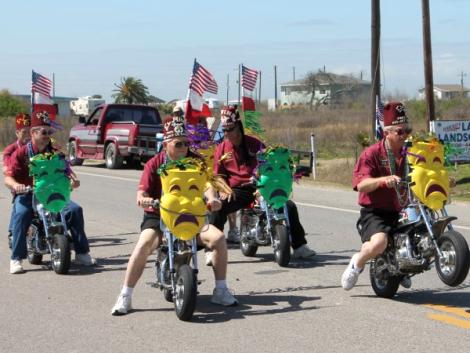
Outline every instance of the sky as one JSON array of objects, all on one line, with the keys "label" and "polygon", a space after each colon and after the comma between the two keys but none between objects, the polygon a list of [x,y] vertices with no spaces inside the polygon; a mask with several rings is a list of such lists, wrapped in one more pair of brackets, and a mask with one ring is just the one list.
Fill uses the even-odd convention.
[{"label": "sky", "polygon": [[[53,1],[0,0],[0,89],[6,89],[15,94],[26,94],[30,93],[31,69],[51,78],[55,74],[55,92],[57,96],[82,96],[100,94],[109,102],[116,84],[123,77],[131,76],[142,80],[151,94],[165,100],[180,99],[186,96],[194,58],[213,74],[219,85],[219,99],[225,99],[229,75],[229,99],[237,99],[238,64],[242,63],[262,72],[262,99],[274,97],[274,65],[277,65],[278,83],[293,80],[293,66],[297,80],[320,68],[338,74],[350,74],[370,80],[370,51],[371,39],[370,0],[291,0],[287,1],[269,0],[248,1],[212,0],[153,1],[129,0],[101,1],[97,0]],[[381,58],[382,92],[392,94],[406,94],[412,98],[424,84],[421,0],[381,0]],[[463,84],[470,87],[470,0],[430,0],[434,84],[460,84],[461,72],[467,73]]]}]

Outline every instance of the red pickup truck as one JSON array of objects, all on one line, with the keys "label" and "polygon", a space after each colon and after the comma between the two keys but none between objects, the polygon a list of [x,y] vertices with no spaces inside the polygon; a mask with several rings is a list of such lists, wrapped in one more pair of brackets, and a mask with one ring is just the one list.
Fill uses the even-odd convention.
[{"label": "red pickup truck", "polygon": [[120,168],[125,160],[130,165],[135,161],[146,161],[156,154],[158,146],[157,145],[156,134],[162,132],[162,123],[159,113],[156,108],[143,105],[115,104],[106,104],[97,107],[88,118],[80,118],[79,123],[70,130],[68,149],[71,165],[81,165],[85,159],[105,160],[107,168],[113,169]]}]

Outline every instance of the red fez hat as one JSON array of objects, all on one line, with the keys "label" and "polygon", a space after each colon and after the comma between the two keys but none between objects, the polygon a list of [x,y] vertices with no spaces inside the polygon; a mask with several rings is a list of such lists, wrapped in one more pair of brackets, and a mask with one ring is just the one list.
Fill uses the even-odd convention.
[{"label": "red fez hat", "polygon": [[16,116],[16,130],[20,130],[31,126],[31,118],[29,114],[23,113],[18,113]]},{"label": "red fez hat", "polygon": [[186,137],[187,135],[184,123],[184,117],[182,116],[170,116],[166,118],[165,119],[163,125],[163,141],[167,141],[173,138],[182,136]]},{"label": "red fez hat", "polygon": [[226,106],[221,109],[221,119],[222,127],[233,127],[239,120],[240,122],[240,115],[236,105],[228,105],[230,106]]},{"label": "red fez hat", "polygon": [[406,110],[402,103],[398,102],[389,102],[384,107],[384,126],[391,126],[408,123],[408,119],[406,115]]},{"label": "red fez hat", "polygon": [[53,117],[52,119],[48,112],[44,111],[38,111],[34,113],[33,114],[31,121],[31,127],[49,126],[49,127],[53,125]]}]

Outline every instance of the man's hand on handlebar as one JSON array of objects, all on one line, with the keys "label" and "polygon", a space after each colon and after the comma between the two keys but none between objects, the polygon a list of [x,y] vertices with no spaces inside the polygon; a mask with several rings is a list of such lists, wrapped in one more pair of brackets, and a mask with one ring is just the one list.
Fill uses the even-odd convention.
[{"label": "man's hand on handlebar", "polygon": [[211,211],[218,211],[222,208],[222,204],[220,200],[216,198],[214,198],[212,199],[207,201],[206,205],[208,210]]},{"label": "man's hand on handlebar", "polygon": [[29,187],[23,184],[15,184],[13,187],[13,192],[16,194],[23,194],[29,192],[31,189],[31,187]]}]

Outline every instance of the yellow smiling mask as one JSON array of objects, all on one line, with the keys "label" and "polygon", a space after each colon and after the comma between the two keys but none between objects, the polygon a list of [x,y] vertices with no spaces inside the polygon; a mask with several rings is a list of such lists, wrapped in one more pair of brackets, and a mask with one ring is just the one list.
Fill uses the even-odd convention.
[{"label": "yellow smiling mask", "polygon": [[412,170],[410,174],[412,183],[411,189],[420,202],[434,210],[442,209],[448,198],[449,192],[449,180],[447,172],[444,166],[444,147],[436,137],[429,140],[412,140],[412,145],[408,150],[408,161]]},{"label": "yellow smiling mask", "polygon": [[205,169],[200,167],[202,163],[196,162],[192,159],[188,158],[178,161],[173,165],[169,164],[167,169],[159,170],[162,185],[163,195],[160,201],[160,211],[161,217],[167,228],[178,238],[184,240],[189,240],[198,234],[205,223],[206,206],[203,198],[207,180],[207,175]]}]

